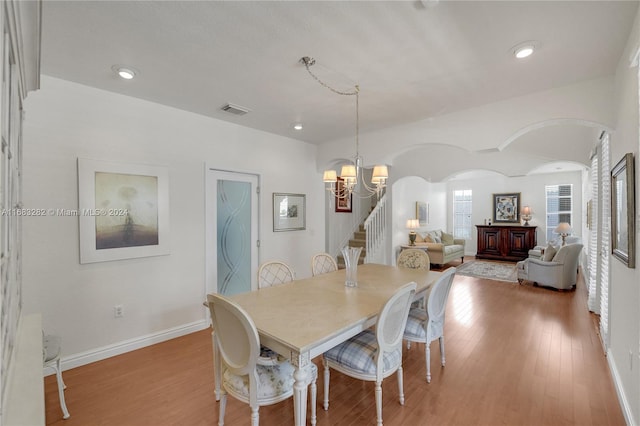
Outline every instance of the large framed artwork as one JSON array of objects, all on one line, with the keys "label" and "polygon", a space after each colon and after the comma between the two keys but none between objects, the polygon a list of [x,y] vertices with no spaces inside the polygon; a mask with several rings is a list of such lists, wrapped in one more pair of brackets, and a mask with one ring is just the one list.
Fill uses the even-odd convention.
[{"label": "large framed artwork", "polygon": [[300,230],[306,229],[306,195],[302,194],[273,193],[273,232]]},{"label": "large framed artwork", "polygon": [[344,179],[337,177],[336,187],[335,208],[335,212],[343,212],[348,213],[352,212],[352,194],[345,196],[340,197],[338,194],[344,194],[345,190],[344,183]]},{"label": "large framed artwork", "polygon": [[634,158],[632,153],[627,153],[616,165],[611,171],[611,213],[612,235],[612,255],[623,263],[629,268],[635,268],[635,177]]},{"label": "large framed artwork", "polygon": [[78,158],[78,184],[79,204],[78,208],[80,239],[80,264],[169,254],[169,201],[168,168],[164,166],[130,164]]},{"label": "large framed artwork", "polygon": [[429,222],[429,206],[426,202],[416,202],[416,219],[418,219],[420,227],[421,226],[426,226]]},{"label": "large framed artwork", "polygon": [[498,194],[493,194],[493,223],[520,223],[520,193],[502,193]]}]

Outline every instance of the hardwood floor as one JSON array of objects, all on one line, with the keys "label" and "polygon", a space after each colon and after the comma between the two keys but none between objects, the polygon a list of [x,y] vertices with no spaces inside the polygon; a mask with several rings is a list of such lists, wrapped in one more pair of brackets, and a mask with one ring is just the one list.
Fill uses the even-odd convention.
[{"label": "hardwood floor", "polygon": [[[595,326],[594,316],[586,310],[586,291],[581,277],[575,292],[561,292],[529,286],[456,276],[447,307],[445,331],[446,368],[439,367],[440,351],[436,342],[431,345],[432,383],[425,382],[424,345],[414,344],[404,352],[404,374],[405,406],[399,406],[396,377],[392,376],[383,382],[383,418],[386,425],[621,425],[625,423]],[[212,354],[209,331],[207,330],[64,372],[67,404],[72,417],[62,420],[54,375],[45,378],[46,419],[48,425],[70,426],[107,425],[217,425],[218,406],[214,399]],[[373,384],[352,379],[332,370],[329,411],[322,410],[322,373],[318,382],[318,425],[360,425],[375,424],[375,404]],[[260,425],[293,425],[293,404],[290,400],[260,409]],[[229,396],[225,423],[230,426],[250,424],[250,409]]]}]

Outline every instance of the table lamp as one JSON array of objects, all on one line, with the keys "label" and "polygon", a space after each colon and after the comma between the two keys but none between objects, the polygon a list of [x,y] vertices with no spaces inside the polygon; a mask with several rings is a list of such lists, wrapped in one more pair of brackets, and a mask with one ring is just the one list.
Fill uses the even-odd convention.
[{"label": "table lamp", "polygon": [[561,222],[555,229],[555,232],[561,235],[562,239],[562,247],[566,244],[565,240],[567,235],[570,233],[572,229],[570,224],[565,222]]},{"label": "table lamp", "polygon": [[524,226],[529,226],[529,222],[527,221],[531,220],[532,216],[532,212],[530,206],[524,206],[521,213],[521,217],[524,221],[525,220]]},{"label": "table lamp", "polygon": [[408,219],[406,227],[410,229],[409,236],[410,246],[415,246],[416,235],[416,231],[415,231],[419,226],[419,220],[417,219]]}]

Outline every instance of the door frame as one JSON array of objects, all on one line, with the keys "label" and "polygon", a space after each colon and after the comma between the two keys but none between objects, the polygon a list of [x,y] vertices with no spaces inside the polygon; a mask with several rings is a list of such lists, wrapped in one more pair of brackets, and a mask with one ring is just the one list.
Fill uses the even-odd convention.
[{"label": "door frame", "polygon": [[207,293],[212,291],[217,293],[217,184],[218,178],[226,176],[230,178],[236,177],[245,179],[256,185],[252,195],[252,205],[251,234],[253,242],[251,246],[251,290],[257,290],[257,273],[259,262],[260,228],[260,186],[261,178],[259,174],[245,171],[221,169],[205,164],[205,278],[204,287],[205,301]]}]

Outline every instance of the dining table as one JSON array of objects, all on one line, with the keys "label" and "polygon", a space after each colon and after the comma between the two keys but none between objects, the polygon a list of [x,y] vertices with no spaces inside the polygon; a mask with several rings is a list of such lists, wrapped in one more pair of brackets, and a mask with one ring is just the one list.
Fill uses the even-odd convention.
[{"label": "dining table", "polygon": [[[309,379],[306,367],[318,356],[375,324],[379,313],[386,301],[403,285],[414,281],[417,285],[416,300],[425,297],[431,287],[442,274],[442,272],[403,268],[386,265],[369,263],[357,266],[357,286],[349,287],[345,285],[346,274],[344,269],[297,280],[275,286],[229,296],[231,300],[241,306],[251,317],[258,331],[261,344],[268,347],[295,365],[293,393],[295,426],[306,425],[306,407]],[[214,331],[214,363],[216,387],[216,398],[219,399],[219,389],[221,381],[221,363]]]}]

